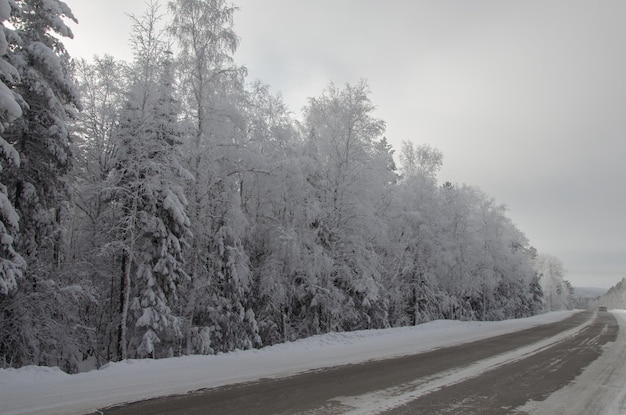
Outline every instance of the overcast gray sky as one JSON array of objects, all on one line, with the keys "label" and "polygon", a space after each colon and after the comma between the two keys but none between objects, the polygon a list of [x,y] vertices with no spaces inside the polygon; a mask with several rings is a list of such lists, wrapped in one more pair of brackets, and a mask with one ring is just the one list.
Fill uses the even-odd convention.
[{"label": "overcast gray sky", "polygon": [[[475,185],[509,207],[509,215],[539,251],[560,257],[568,271],[567,278],[576,286],[610,287],[626,275],[626,139],[626,2],[619,0],[532,0],[528,1],[474,0],[403,0],[385,1],[363,0],[236,0],[235,30],[242,39],[235,60],[248,67],[250,79],[259,79],[281,92],[291,109],[298,115],[308,96],[318,96],[331,79],[337,86],[364,78],[369,82],[378,117],[387,121],[387,138],[398,149],[402,140],[431,144],[444,152],[444,166],[439,180]],[[79,25],[73,25],[76,39],[65,44],[75,57],[107,53],[130,60],[128,41],[130,23],[126,13],[143,14],[144,0],[65,0],[79,19]]]}]

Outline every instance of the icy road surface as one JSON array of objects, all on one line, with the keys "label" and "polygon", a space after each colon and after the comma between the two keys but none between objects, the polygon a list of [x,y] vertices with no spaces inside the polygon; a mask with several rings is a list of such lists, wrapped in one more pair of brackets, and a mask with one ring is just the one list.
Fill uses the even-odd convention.
[{"label": "icy road surface", "polygon": [[[314,369],[408,355],[471,342],[562,320],[571,316],[572,312],[548,314],[527,319],[498,322],[473,322],[439,321],[415,327],[347,333],[334,333],[259,350],[243,351],[215,356],[195,356],[157,360],[132,360],[108,365],[100,370],[76,375],[67,375],[57,369],[33,367],[0,370],[0,414],[81,414],[115,404],[215,387],[265,378],[279,378]],[[626,383],[626,374],[622,365],[613,363],[612,358],[620,358],[618,362],[626,362],[624,354],[626,314],[616,313],[620,326],[617,341],[605,347],[605,353],[598,359],[569,386],[549,397],[546,402],[528,402],[528,413],[539,413],[532,405],[555,407],[574,396],[584,401],[583,395],[575,391],[566,392],[571,388],[585,389],[584,383],[589,381],[601,388],[603,399],[617,411],[596,413],[619,413],[624,396],[623,388]],[[470,377],[500,363],[493,361],[480,363],[487,367],[468,368],[463,376]],[[610,372],[606,367],[607,362],[612,362]],[[545,413],[560,413],[547,409]],[[582,325],[574,331],[583,329]]]}]

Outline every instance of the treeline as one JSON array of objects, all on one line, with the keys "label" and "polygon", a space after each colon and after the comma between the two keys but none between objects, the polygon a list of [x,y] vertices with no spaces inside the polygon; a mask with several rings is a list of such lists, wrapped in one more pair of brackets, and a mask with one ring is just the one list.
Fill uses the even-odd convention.
[{"label": "treeline", "polygon": [[154,3],[133,24],[134,62],[121,62],[109,56],[95,57],[91,62],[70,60],[61,41],[72,33],[63,21],[75,18],[61,0],[0,0],[0,20],[5,22],[0,40],[0,114],[2,122],[0,190],[0,364],[5,368],[30,364],[55,365],[74,373],[88,360],[98,367],[111,360],[213,353],[264,346],[325,332],[410,325],[441,318],[492,320],[533,315],[544,309],[544,296],[533,263],[536,253],[507,215],[505,208],[473,186],[436,182],[443,155],[433,147],[405,142],[398,154],[402,169],[395,168],[393,150],[384,137],[385,121],[376,118],[367,83],[328,87],[318,97],[310,98],[298,119],[260,82],[247,83],[246,70],[232,61],[239,40],[233,30],[234,8],[221,0],[174,0],[169,3],[167,23]]},{"label": "treeline", "polygon": [[587,306],[592,309],[596,309],[600,306],[608,307],[606,308],[611,309],[626,309],[626,278],[624,278],[617,283],[617,284],[613,286],[604,294],[598,297],[593,299],[588,302]]}]

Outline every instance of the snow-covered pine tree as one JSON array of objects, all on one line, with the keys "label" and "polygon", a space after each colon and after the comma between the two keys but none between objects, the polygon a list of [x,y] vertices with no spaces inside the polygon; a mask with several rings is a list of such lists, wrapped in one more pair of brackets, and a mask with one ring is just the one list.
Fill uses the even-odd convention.
[{"label": "snow-covered pine tree", "polygon": [[111,196],[118,209],[117,243],[122,259],[119,343],[118,359],[126,359],[129,355],[128,345],[139,357],[148,356],[161,357],[167,355],[181,334],[179,320],[172,311],[172,301],[177,298],[177,286],[186,276],[183,266],[182,249],[190,235],[190,224],[186,211],[187,201],[183,192],[184,181],[191,178],[178,162],[177,147],[180,143],[170,52],[165,49],[157,28],[158,8],[153,2],[143,18],[135,20],[136,78],[133,82],[117,133],[117,152],[114,159],[115,166],[109,180]]},{"label": "snow-covered pine tree", "polygon": [[541,314],[544,310],[545,305],[544,294],[541,286],[539,277],[538,275],[534,275],[529,286],[528,300],[529,310],[529,314],[534,315]]}]

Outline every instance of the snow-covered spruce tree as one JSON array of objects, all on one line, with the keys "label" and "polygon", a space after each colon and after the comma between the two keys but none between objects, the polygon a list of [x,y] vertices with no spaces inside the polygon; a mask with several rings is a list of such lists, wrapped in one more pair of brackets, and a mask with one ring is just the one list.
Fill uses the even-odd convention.
[{"label": "snow-covered spruce tree", "polygon": [[78,303],[85,299],[85,292],[62,276],[64,242],[62,237],[68,197],[65,175],[71,167],[70,135],[67,124],[79,106],[79,95],[71,79],[70,60],[63,46],[63,38],[73,36],[65,20],[75,20],[70,9],[64,2],[56,0],[17,0],[9,3],[13,9],[9,21],[14,31],[3,31],[10,44],[4,59],[17,70],[12,79],[12,88],[16,95],[23,115],[8,125],[1,136],[19,153],[19,164],[4,165],[0,181],[6,188],[6,195],[19,217],[19,232],[14,239],[14,247],[27,263],[18,290],[1,300],[2,322],[0,348],[6,364],[15,366],[34,363],[58,365],[67,370],[74,370],[81,353],[81,323]]},{"label": "snow-covered spruce tree", "polygon": [[178,162],[177,151],[180,140],[177,124],[177,114],[171,60],[157,29],[158,9],[153,2],[143,18],[134,20],[135,74],[115,137],[117,150],[114,159],[114,168],[109,178],[109,189],[111,200],[117,206],[116,246],[121,254],[120,323],[118,338],[118,359],[125,359],[131,355],[161,357],[171,353],[181,335],[179,318],[172,312],[172,303],[177,297],[177,286],[186,276],[183,266],[182,249],[190,235],[190,224],[186,211],[186,199],[183,192],[184,181],[190,177]]},{"label": "snow-covered spruce tree", "polygon": [[69,57],[61,41],[63,37],[73,37],[72,32],[64,22],[64,18],[76,21],[69,7],[60,0],[23,0],[14,2],[18,7],[10,21],[20,39],[19,45],[10,49],[7,58],[19,72],[19,81],[15,85],[15,90],[23,98],[22,105],[23,116],[6,130],[5,137],[20,154],[20,168],[7,169],[7,184],[12,201],[20,217],[20,236],[17,241],[20,252],[28,258],[33,257],[58,265],[61,260],[59,248],[61,203],[68,198],[63,176],[70,170],[72,159],[67,121],[74,114],[73,109],[80,107],[79,95],[70,74]]},{"label": "snow-covered spruce tree", "polygon": [[251,299],[252,275],[249,258],[242,245],[248,224],[241,205],[241,160],[244,155],[244,125],[238,104],[243,98],[243,79],[245,71],[233,64],[232,56],[238,44],[238,39],[232,28],[234,8],[222,0],[176,0],[169,3],[173,18],[171,29],[180,49],[178,57],[183,94],[187,96],[184,117],[189,127],[187,131],[186,160],[188,169],[196,178],[188,189],[190,218],[194,232],[194,238],[187,255],[190,283],[185,289],[184,309],[187,353],[206,353],[251,347],[259,344],[258,329]]},{"label": "snow-covered spruce tree", "polygon": [[[7,186],[0,182],[0,296],[5,295],[17,288],[17,281],[21,276],[25,264],[23,259],[16,251],[13,244],[19,229],[19,217],[9,197]],[[9,42],[14,43],[18,40],[15,33],[4,25],[4,22],[10,19],[11,7],[8,0],[0,0],[0,57],[0,134],[4,132],[10,123],[22,115],[22,110],[18,100],[22,99],[12,90],[15,83],[19,81],[19,75],[15,67],[6,60],[5,56],[9,50]],[[0,135],[0,174],[7,167],[19,168],[20,161],[18,151]]]},{"label": "snow-covered spruce tree", "polygon": [[[543,289],[542,289],[539,276],[535,274],[529,286],[528,301],[528,307],[530,315],[535,315],[540,314],[544,312],[545,304]],[[532,257],[531,262],[532,264]]]}]

